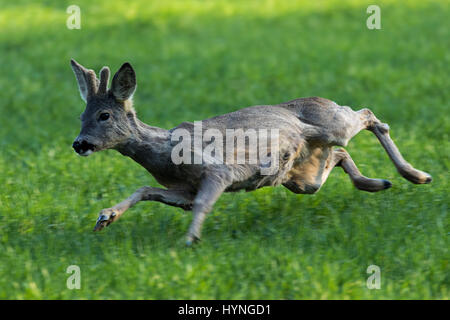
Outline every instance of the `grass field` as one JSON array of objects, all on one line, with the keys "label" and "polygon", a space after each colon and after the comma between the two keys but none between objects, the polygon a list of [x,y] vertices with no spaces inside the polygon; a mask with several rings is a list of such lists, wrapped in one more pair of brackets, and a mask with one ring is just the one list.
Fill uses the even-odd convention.
[{"label": "grass field", "polygon": [[[449,299],[449,139],[450,9],[447,1],[375,1],[381,8],[381,30],[366,29],[366,7],[374,1],[98,1],[0,1],[0,186],[0,299]],[[391,134],[407,160],[420,169],[431,173],[434,179],[431,185],[414,185],[400,177],[376,138],[369,132],[361,132],[346,148],[366,176],[389,179],[394,185],[391,189],[373,194],[356,190],[340,167],[334,170],[320,192],[314,195],[295,195],[283,187],[266,188],[250,193],[224,194],[205,223],[202,243],[193,250],[184,248],[182,241],[192,215],[158,203],[141,203],[126,213],[121,220],[100,233],[91,232],[99,211],[123,199],[143,185],[158,185],[139,165],[112,150],[85,158],[77,156],[70,147],[80,128],[79,115],[84,109],[69,62],[70,57],[97,71],[106,64],[114,71],[125,61],[133,63],[139,81],[134,103],[141,121],[168,129],[184,121],[194,121],[257,104],[274,104],[300,97],[321,96],[355,108],[370,107],[381,120],[391,125]],[[73,3],[81,7],[81,30],[66,29],[67,7]],[[68,265],[78,265],[81,270],[81,290],[69,290],[66,285]],[[367,289],[367,266],[374,264],[381,268],[381,290]]]}]

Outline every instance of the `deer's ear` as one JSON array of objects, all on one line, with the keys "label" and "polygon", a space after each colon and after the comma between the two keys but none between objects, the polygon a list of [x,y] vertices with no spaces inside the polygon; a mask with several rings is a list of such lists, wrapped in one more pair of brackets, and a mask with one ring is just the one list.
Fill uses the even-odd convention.
[{"label": "deer's ear", "polygon": [[86,103],[87,100],[88,89],[87,78],[87,69],[75,61],[76,60],[71,59],[71,66],[76,77],[81,97]]},{"label": "deer's ear", "polygon": [[111,91],[115,98],[122,101],[126,100],[131,98],[134,93],[136,89],[136,77],[135,72],[131,66],[127,61],[121,67],[116,73],[113,78],[111,86]]}]

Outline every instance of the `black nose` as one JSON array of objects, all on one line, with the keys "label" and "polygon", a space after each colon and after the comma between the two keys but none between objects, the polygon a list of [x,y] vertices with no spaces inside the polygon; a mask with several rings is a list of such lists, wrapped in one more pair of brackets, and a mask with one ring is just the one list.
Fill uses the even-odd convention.
[{"label": "black nose", "polygon": [[87,151],[90,150],[94,151],[94,145],[89,143],[85,140],[80,141],[76,140],[73,144],[72,146],[74,150],[78,153],[82,153]]},{"label": "black nose", "polygon": [[78,141],[74,141],[72,146],[74,150],[78,153],[80,152],[81,148],[81,143]]}]

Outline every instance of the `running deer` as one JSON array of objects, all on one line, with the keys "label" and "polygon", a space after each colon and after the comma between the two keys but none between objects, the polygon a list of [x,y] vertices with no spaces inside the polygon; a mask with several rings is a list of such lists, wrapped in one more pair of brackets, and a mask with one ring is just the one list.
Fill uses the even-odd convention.
[{"label": "running deer", "polygon": [[[186,244],[190,245],[200,239],[201,228],[205,218],[222,193],[243,190],[250,191],[266,186],[282,185],[296,194],[313,194],[321,188],[334,166],[342,167],[356,188],[370,192],[376,192],[392,187],[388,180],[368,178],[361,174],[351,157],[343,148],[332,148],[336,146],[346,146],[351,138],[364,129],[374,133],[401,175],[416,185],[429,183],[433,180],[430,175],[414,168],[404,159],[389,134],[389,126],[379,121],[372,111],[365,108],[355,112],[349,106],[339,106],[335,102],[319,97],[302,98],[275,105],[254,106],[201,121],[202,130],[212,129],[224,135],[228,129],[259,129],[278,130],[277,148],[268,150],[271,161],[277,164],[274,171],[269,174],[262,174],[262,170],[271,164],[258,160],[254,163],[214,162],[203,159],[200,163],[178,162],[173,161],[173,151],[177,144],[173,136],[180,128],[194,136],[195,125],[187,121],[174,128],[167,130],[145,124],[138,119],[132,103],[132,97],[136,89],[136,74],[129,63],[124,63],[114,76],[108,90],[110,71],[108,67],[101,68],[98,79],[94,71],[87,69],[72,59],[71,65],[76,77],[81,96],[87,106],[81,117],[81,131],[73,144],[74,149],[80,156],[87,156],[95,152],[107,149],[114,149],[131,158],[145,168],[166,189],[146,186],[140,188],[125,200],[110,208],[102,209],[93,231],[100,230],[119,219],[125,211],[140,201],[157,201],[193,212],[193,218],[186,237]],[[250,147],[248,136],[244,136],[244,144],[238,144],[237,152],[242,151],[248,156]],[[234,149],[232,157],[237,153]]]}]

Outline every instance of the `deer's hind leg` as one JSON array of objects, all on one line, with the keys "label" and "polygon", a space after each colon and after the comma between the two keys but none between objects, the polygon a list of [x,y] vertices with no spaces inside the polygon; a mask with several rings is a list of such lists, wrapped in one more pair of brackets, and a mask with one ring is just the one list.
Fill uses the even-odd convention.
[{"label": "deer's hind leg", "polygon": [[380,179],[374,179],[368,178],[361,174],[356,165],[348,153],[343,148],[335,149],[328,148],[322,154],[326,157],[321,157],[319,166],[317,162],[318,157],[313,157],[308,161],[292,169],[290,180],[283,184],[286,188],[295,193],[302,194],[313,193],[317,192],[327,179],[330,173],[335,166],[341,166],[349,176],[353,184],[357,189],[370,192],[377,192],[391,187],[392,185],[388,180]]},{"label": "deer's hind leg", "polygon": [[380,179],[376,179],[368,178],[361,174],[359,170],[353,160],[347,152],[344,149],[340,148],[333,151],[333,155],[335,160],[335,166],[340,166],[349,176],[353,184],[357,189],[370,192],[375,192],[390,188],[393,185],[388,180]]},{"label": "deer's hind leg", "polygon": [[[346,146],[350,139],[363,129],[368,130],[374,133],[391,159],[398,171],[403,177],[413,183],[420,184],[431,183],[432,177],[427,173],[416,169],[404,159],[394,142],[389,135],[389,126],[377,119],[371,110],[365,108],[358,111],[354,111],[350,108],[346,106],[340,106],[339,108],[331,109],[335,112],[328,112],[334,116],[333,120],[327,119],[327,126],[319,126],[320,128],[318,137],[323,141],[332,145]],[[319,113],[321,117],[327,116]]]},{"label": "deer's hind leg", "polygon": [[432,182],[432,177],[427,173],[416,169],[404,159],[394,142],[389,135],[389,126],[385,123],[383,123],[377,119],[371,110],[367,109],[362,109],[357,112],[364,126],[364,128],[374,133],[388,154],[400,174],[406,179],[415,184],[424,184]]}]

